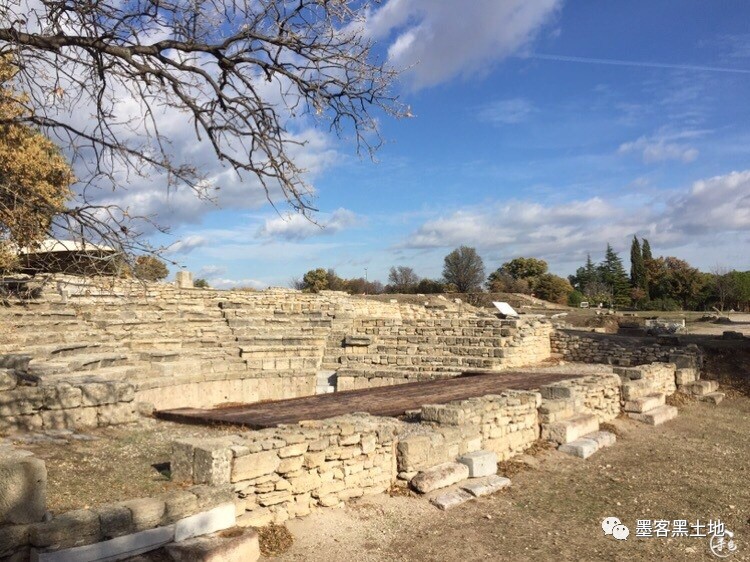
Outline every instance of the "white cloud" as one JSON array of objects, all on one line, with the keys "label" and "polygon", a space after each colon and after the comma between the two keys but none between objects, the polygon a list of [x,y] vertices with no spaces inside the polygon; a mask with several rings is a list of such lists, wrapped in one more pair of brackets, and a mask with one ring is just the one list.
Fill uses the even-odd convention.
[{"label": "white cloud", "polygon": [[258,290],[262,290],[268,288],[268,284],[258,280],[248,278],[240,279],[233,279],[217,277],[213,278],[209,277],[207,281],[210,287],[217,289],[250,288]]},{"label": "white cloud", "polygon": [[198,235],[189,235],[170,245],[167,251],[172,254],[188,254],[196,248],[204,246],[209,242],[205,237]]},{"label": "white cloud", "polygon": [[535,110],[534,106],[528,100],[521,98],[511,98],[513,99],[499,100],[485,105],[479,108],[477,115],[480,121],[487,122],[498,125],[516,124],[525,121]]},{"label": "white cloud", "polygon": [[636,153],[641,155],[644,163],[649,164],[672,160],[680,161],[684,163],[690,163],[698,157],[699,151],[694,147],[678,141],[697,137],[703,135],[706,131],[685,131],[674,134],[659,133],[651,137],[643,136],[634,141],[624,143],[619,146],[618,153],[623,154]]},{"label": "white cloud", "polygon": [[206,265],[201,268],[198,272],[196,276],[198,278],[216,278],[222,276],[226,274],[227,268],[225,267],[213,265]]},{"label": "white cloud", "polygon": [[269,238],[282,239],[290,241],[298,241],[317,236],[335,234],[355,224],[359,218],[352,211],[340,208],[329,215],[319,214],[314,222],[301,214],[281,216],[266,219],[264,224],[258,229],[257,236],[263,238]]},{"label": "white cloud", "polygon": [[398,68],[409,68],[404,78],[411,87],[418,89],[438,84],[456,76],[467,76],[487,72],[492,64],[514,54],[529,44],[543,26],[551,20],[562,4],[562,0],[475,0],[459,3],[452,0],[390,0],[370,14],[365,25],[368,33],[376,39],[390,39],[389,61]]},{"label": "white cloud", "polygon": [[554,263],[568,263],[591,251],[601,250],[608,241],[620,251],[625,250],[633,234],[647,237],[653,245],[663,251],[689,245],[702,247],[704,259],[715,236],[736,236],[736,232],[750,232],[750,169],[698,181],[681,192],[665,192],[651,200],[629,194],[607,201],[597,198],[554,205],[517,201],[495,206],[467,207],[425,222],[396,247],[401,250],[450,249],[463,244],[474,246],[503,260],[522,255],[540,257]]}]

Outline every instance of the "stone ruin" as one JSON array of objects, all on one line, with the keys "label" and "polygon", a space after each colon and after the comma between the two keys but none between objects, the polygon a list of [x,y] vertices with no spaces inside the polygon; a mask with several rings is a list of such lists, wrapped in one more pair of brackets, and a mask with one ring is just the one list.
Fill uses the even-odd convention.
[{"label": "stone ruin", "polygon": [[128,283],[57,276],[34,301],[9,302],[0,312],[4,336],[0,346],[0,429],[2,433],[89,429],[133,422],[158,410],[186,407],[208,408],[228,403],[250,403],[458,377],[468,371],[479,374],[525,369],[554,359],[603,365],[596,373],[568,378],[533,390],[514,390],[440,404],[426,404],[402,419],[357,413],[254,431],[240,429],[233,436],[175,441],[170,465],[172,478],[186,487],[180,492],[50,516],[46,511],[46,468],[41,460],[0,440],[0,480],[7,482],[0,494],[0,559],[83,560],[130,555],[174,543],[181,544],[235,525],[246,527],[282,522],[357,497],[407,485],[426,494],[458,483],[458,487],[431,498],[442,509],[510,484],[496,474],[498,462],[522,453],[540,439],[551,441],[562,451],[584,458],[613,443],[615,436],[599,428],[622,413],[653,426],[677,416],[677,409],[665,404],[666,397],[680,390],[717,403],[722,397],[713,381],[700,380],[701,358],[697,348],[647,344],[634,339],[556,329],[545,318],[500,319],[493,314],[459,302],[443,301],[441,305],[385,303],[335,292],[311,294],[281,289],[253,292],[192,289],[183,278],[177,285]]}]

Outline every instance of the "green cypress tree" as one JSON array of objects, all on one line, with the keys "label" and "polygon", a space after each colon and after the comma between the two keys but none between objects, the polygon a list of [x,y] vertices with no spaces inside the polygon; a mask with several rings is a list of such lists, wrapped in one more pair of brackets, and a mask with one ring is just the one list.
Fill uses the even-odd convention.
[{"label": "green cypress tree", "polygon": [[642,257],[644,261],[653,259],[653,257],[650,245],[648,240],[644,238],[642,242]]},{"label": "green cypress tree", "polygon": [[621,259],[613,249],[609,243],[607,247],[604,260],[599,266],[600,275],[603,283],[608,287],[611,292],[613,302],[611,304],[617,307],[622,307],[627,306],[630,302],[630,286],[626,272]]}]

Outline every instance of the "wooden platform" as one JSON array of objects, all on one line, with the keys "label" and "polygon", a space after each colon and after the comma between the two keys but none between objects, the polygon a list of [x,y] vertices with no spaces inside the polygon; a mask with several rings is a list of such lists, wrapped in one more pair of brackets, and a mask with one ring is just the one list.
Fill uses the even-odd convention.
[{"label": "wooden platform", "polygon": [[155,413],[159,419],[196,424],[235,424],[254,429],[260,429],[285,424],[292,424],[304,420],[323,419],[356,412],[363,412],[383,416],[399,416],[410,410],[417,409],[426,404],[436,404],[497,393],[510,389],[529,390],[558,381],[578,377],[571,374],[503,372],[496,374],[465,375],[460,377],[435,381],[410,383],[371,389],[345,391],[327,394],[214,409],[203,409],[185,408],[159,411]]}]

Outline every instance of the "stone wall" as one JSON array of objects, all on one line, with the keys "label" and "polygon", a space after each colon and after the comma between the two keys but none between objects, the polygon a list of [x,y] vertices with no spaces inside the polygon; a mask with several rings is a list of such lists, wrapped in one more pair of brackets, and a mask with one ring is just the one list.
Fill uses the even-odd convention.
[{"label": "stone wall", "polygon": [[192,486],[151,498],[140,498],[88,509],[80,509],[52,516],[47,510],[47,473],[45,463],[27,451],[16,449],[4,441],[0,442],[0,560],[45,560],[54,553],[60,553],[65,560],[81,560],[120,559],[129,554],[134,555],[169,543],[235,526],[235,505],[231,487]]},{"label": "stone wall", "polygon": [[580,413],[593,414],[600,423],[611,421],[619,415],[621,409],[620,376],[613,374],[598,374],[559,382],[543,386],[540,390],[543,399],[540,408],[543,423],[549,423],[559,421]]},{"label": "stone wall", "polygon": [[622,378],[623,400],[630,400],[651,393],[659,393],[669,396],[677,391],[676,377],[677,369],[675,363],[654,363],[631,368],[621,367],[616,367],[615,372]]},{"label": "stone wall", "polygon": [[395,452],[396,436],[400,421],[363,415],[350,415],[321,421],[302,422],[297,425],[245,433],[219,439],[182,440],[174,443],[171,467],[173,478],[180,481],[211,484],[231,484],[236,495],[238,525],[256,526],[305,515],[315,508],[334,506],[349,498],[383,492],[391,486],[396,474]]},{"label": "stone wall", "polygon": [[653,338],[639,338],[562,329],[555,329],[551,335],[551,344],[552,352],[566,361],[585,363],[600,363],[624,366],[632,366],[655,362],[668,362],[671,353],[679,353],[700,354],[696,346],[687,346],[683,348],[672,345],[662,345]]}]

